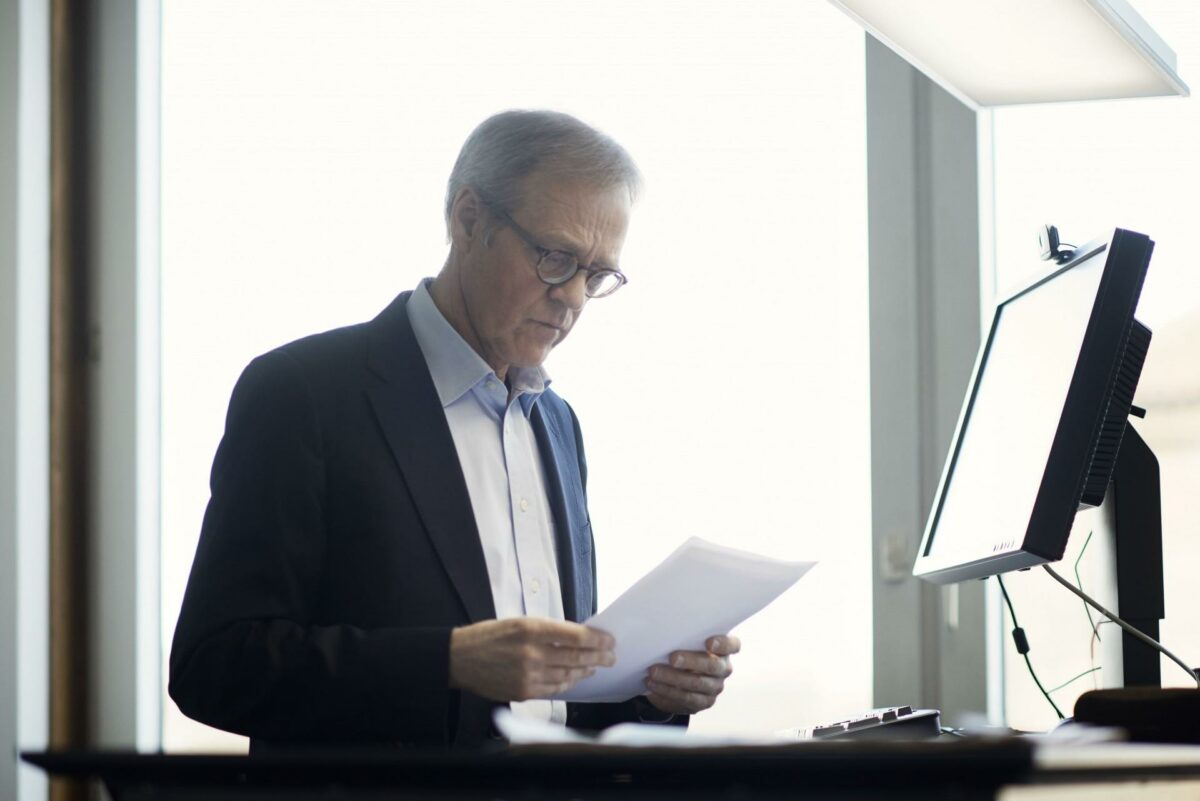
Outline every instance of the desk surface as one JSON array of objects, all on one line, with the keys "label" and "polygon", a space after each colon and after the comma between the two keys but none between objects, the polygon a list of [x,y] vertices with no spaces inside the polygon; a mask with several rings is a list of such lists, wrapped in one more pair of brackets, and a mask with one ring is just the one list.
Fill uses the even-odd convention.
[{"label": "desk surface", "polygon": [[1071,771],[1108,770],[1155,770],[1163,768],[1193,770],[1200,776],[1200,746],[1191,745],[1107,742],[1087,745],[1071,744],[1049,744],[1035,749],[1034,766],[1040,773],[1053,773]]},{"label": "desk surface", "polygon": [[331,752],[262,756],[165,755],[122,752],[28,752],[22,758],[54,775],[102,780],[117,801],[216,798],[253,799],[296,798],[333,799],[450,797],[456,799],[519,797],[557,799],[630,798],[638,796],[739,799],[794,798],[993,799],[1005,788],[1029,788],[1101,783],[1168,781],[1200,778],[1200,747],[1114,745],[1038,749],[1028,739],[976,740],[944,738],[931,742],[812,742],[784,746],[681,749],[580,746],[526,746],[476,755],[361,752]]},{"label": "desk surface", "polygon": [[22,758],[56,776],[101,779],[115,799],[238,798],[348,798],[452,796],[457,799],[510,797],[580,799],[638,795],[748,799],[782,797],[993,798],[999,786],[1024,780],[1032,770],[1032,747],[1023,741],[983,742],[954,740],[920,743],[875,743],[819,742],[776,747],[690,748],[626,748],[587,746],[521,746],[489,754],[473,755],[359,752],[259,756],[151,755],[115,752],[39,752],[22,754]]}]

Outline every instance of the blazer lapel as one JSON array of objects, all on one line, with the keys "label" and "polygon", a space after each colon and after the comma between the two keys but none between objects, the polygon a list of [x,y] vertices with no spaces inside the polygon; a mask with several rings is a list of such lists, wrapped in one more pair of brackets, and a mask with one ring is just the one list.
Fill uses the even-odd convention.
[{"label": "blazer lapel", "polygon": [[585,536],[585,532],[577,531],[567,505],[564,484],[565,476],[578,475],[578,467],[565,463],[566,449],[563,442],[564,434],[555,423],[554,415],[544,413],[540,399],[531,413],[531,423],[537,440],[547,482],[546,490],[556,526],[556,554],[560,583],[560,590],[566,619],[579,623],[591,616],[591,584],[590,565],[586,576],[580,576],[582,571],[577,564],[577,554],[583,549],[576,548],[575,538]]},{"label": "blazer lapel", "polygon": [[472,622],[496,617],[484,555],[466,484],[443,409],[405,310],[410,292],[401,295],[370,324],[368,365],[381,381],[366,390],[387,442],[401,470],[429,536]]}]

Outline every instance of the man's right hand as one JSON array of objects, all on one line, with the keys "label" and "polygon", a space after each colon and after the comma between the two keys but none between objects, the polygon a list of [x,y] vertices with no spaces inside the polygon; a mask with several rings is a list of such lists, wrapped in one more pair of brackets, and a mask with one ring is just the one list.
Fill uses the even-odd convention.
[{"label": "man's right hand", "polygon": [[451,632],[449,672],[451,688],[467,690],[477,695],[497,701],[518,701],[549,697],[564,692],[579,681],[593,674],[597,666],[612,666],[615,662],[615,640],[610,634],[575,623],[533,618],[511,618],[482,622],[455,629]]}]

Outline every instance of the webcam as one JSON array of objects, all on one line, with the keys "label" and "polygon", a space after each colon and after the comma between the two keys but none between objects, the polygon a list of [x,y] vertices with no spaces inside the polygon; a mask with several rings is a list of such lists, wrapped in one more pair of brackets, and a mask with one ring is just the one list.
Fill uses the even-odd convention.
[{"label": "webcam", "polygon": [[1038,241],[1041,259],[1046,260],[1052,260],[1059,264],[1063,264],[1071,259],[1074,254],[1073,246],[1061,244],[1057,227],[1050,224],[1040,226],[1038,233]]}]

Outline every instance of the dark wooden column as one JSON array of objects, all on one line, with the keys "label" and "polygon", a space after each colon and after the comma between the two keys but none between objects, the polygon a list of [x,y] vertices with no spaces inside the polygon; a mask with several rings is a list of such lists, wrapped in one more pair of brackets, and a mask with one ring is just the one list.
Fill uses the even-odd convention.
[{"label": "dark wooden column", "polygon": [[[50,623],[50,747],[56,749],[88,747],[88,633],[86,608],[89,504],[88,490],[89,316],[89,285],[86,256],[88,236],[85,212],[86,108],[86,3],[79,0],[53,0],[51,30],[51,243],[50,508]],[[62,801],[87,798],[87,785],[58,779],[51,784],[51,799]]]}]

